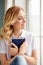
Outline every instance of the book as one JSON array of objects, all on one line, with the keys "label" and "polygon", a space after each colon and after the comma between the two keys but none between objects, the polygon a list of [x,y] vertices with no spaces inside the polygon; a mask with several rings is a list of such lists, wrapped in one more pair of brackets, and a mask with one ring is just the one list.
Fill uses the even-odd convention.
[{"label": "book", "polygon": [[12,39],[12,44],[13,42],[16,46],[17,45],[18,48],[22,45],[25,40],[25,38],[21,39]]}]

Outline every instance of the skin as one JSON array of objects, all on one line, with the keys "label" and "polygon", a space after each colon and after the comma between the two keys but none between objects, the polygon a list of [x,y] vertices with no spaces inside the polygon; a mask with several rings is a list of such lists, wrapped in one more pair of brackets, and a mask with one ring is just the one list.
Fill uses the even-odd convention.
[{"label": "skin", "polygon": [[[23,43],[19,49],[18,50],[18,47],[14,44],[12,45],[16,48],[11,48],[11,45],[9,48],[10,55],[11,55],[15,56],[11,59],[12,58],[8,59],[6,58],[6,54],[0,54],[1,59],[2,63],[2,65],[10,65],[10,63],[14,60],[17,55],[21,55],[24,56],[24,57],[30,65],[36,65],[37,63],[37,53],[34,49],[32,52],[32,56],[30,57],[23,54],[26,52],[27,47],[26,43],[28,43],[26,41],[24,42]],[[14,31],[14,33],[13,33],[17,39],[21,34],[22,32],[22,28],[23,30],[26,26],[26,20],[24,11],[20,10],[17,20],[13,25]],[[14,52],[15,50],[15,54]],[[17,34],[17,32],[18,32],[18,33]],[[19,53],[18,51],[19,50]],[[4,59],[3,60],[3,58],[4,58]],[[33,61],[34,61],[34,62],[33,63]]]}]

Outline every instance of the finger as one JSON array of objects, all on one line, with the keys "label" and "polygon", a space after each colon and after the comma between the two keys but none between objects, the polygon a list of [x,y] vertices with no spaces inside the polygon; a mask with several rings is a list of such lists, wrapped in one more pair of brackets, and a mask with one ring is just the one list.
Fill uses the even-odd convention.
[{"label": "finger", "polygon": [[10,44],[13,45],[15,48],[19,48],[13,43]]},{"label": "finger", "polygon": [[12,43],[8,46],[11,47],[16,47],[16,45]]}]

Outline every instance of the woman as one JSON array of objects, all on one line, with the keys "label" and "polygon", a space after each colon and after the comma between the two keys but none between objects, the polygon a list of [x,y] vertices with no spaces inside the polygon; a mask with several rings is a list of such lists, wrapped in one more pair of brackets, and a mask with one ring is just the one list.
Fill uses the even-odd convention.
[{"label": "woman", "polygon": [[[21,7],[17,6],[12,6],[14,7],[10,7],[7,11],[5,15],[4,22],[4,24],[1,30],[1,34],[2,38],[0,40],[0,57],[2,64],[3,65],[36,65],[37,63],[37,57],[36,46],[33,34],[31,32],[24,30],[26,26],[26,20],[24,11]],[[25,40],[20,47],[19,49],[17,46],[17,45],[12,43],[12,39],[14,38],[18,38],[17,39],[21,38],[25,38]],[[13,48],[12,46],[13,44]]]}]

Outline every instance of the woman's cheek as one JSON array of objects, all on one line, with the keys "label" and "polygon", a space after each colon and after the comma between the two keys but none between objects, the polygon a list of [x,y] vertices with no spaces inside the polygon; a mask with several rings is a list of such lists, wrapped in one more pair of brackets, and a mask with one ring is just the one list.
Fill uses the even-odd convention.
[{"label": "woman's cheek", "polygon": [[17,20],[19,21],[17,22],[22,24],[22,20]]}]

